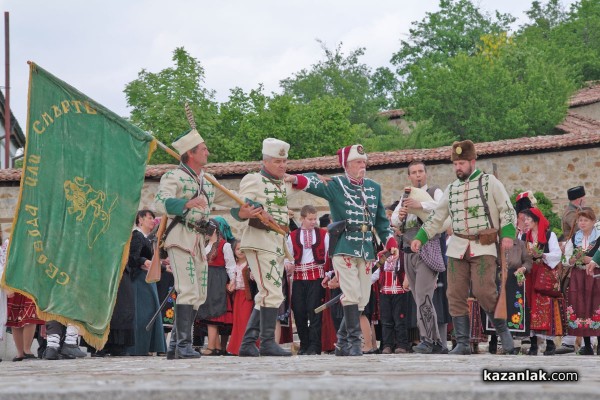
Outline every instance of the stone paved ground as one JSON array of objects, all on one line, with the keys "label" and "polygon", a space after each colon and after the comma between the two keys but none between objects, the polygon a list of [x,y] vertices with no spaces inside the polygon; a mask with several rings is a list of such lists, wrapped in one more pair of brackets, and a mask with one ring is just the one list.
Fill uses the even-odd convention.
[{"label": "stone paved ground", "polygon": [[[596,398],[600,389],[600,356],[580,356],[573,354],[549,357],[475,355],[469,356],[423,355],[374,355],[352,358],[328,355],[273,358],[204,357],[200,359],[171,361],[156,357],[92,358],[77,360],[5,362],[0,363],[0,399],[66,399],[133,400],[172,399],[176,400],[237,399],[301,400],[358,399],[378,400],[397,399],[509,399],[513,398],[555,400],[553,399]],[[503,370],[543,369],[549,372],[562,371],[576,371],[579,375],[579,382],[483,383],[482,372],[484,368]]]}]

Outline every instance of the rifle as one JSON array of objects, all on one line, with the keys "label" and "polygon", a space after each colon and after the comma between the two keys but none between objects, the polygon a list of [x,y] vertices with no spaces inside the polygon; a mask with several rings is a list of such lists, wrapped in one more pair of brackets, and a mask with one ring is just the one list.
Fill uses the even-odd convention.
[{"label": "rifle", "polygon": [[317,314],[332,306],[341,300],[341,298],[343,295],[343,293],[340,293],[340,294],[318,307],[314,309],[315,314]]},{"label": "rifle", "polygon": [[[209,175],[204,175],[205,180],[206,179],[217,188],[226,194],[226,195],[234,200],[241,206],[245,205],[244,201]],[[278,224],[273,221],[268,219],[261,214],[259,214],[258,217],[262,223],[269,227],[272,230],[286,237],[286,233]],[[175,158],[180,162],[180,155],[161,142],[156,139],[153,139],[159,147]]]},{"label": "rifle", "polygon": [[242,269],[242,275],[244,283],[244,285],[245,297],[247,301],[251,301],[253,298],[251,289],[250,284],[250,271],[249,266],[247,266]]},{"label": "rifle", "polygon": [[501,283],[500,292],[496,306],[494,314],[494,319],[502,319],[506,320],[507,316],[506,290],[506,285],[508,270],[506,250],[500,249],[501,263]]},{"label": "rifle", "polygon": [[158,309],[153,316],[145,328],[147,332],[151,330],[154,323],[159,314],[161,314],[162,310],[168,301],[175,289],[174,285],[170,290]]},{"label": "rifle", "polygon": [[154,242],[154,250],[150,268],[148,269],[147,274],[145,280],[148,283],[154,283],[160,281],[161,275],[160,250],[163,247],[164,243],[162,243],[162,237],[166,227],[167,220],[167,216],[162,216],[161,221],[158,228]]}]

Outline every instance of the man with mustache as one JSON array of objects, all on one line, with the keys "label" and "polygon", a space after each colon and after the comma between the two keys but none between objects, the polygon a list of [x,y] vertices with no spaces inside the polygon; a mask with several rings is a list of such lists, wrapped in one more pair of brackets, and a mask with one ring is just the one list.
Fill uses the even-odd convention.
[{"label": "man with mustache", "polygon": [[466,140],[461,142],[454,142],[452,146],[451,158],[457,178],[446,189],[441,200],[421,228],[411,244],[411,250],[416,253],[431,238],[443,231],[443,224],[449,216],[453,233],[449,240],[447,252],[448,260],[448,287],[447,294],[457,340],[457,344],[450,354],[467,355],[471,353],[469,341],[470,333],[468,305],[469,287],[494,325],[501,339],[504,351],[508,354],[516,353],[511,335],[504,319],[494,319],[494,312],[498,296],[496,285],[497,257],[496,241],[500,238],[502,252],[510,249],[516,236],[516,215],[508,194],[502,183],[492,175],[484,173],[475,167],[477,155],[473,142]]}]

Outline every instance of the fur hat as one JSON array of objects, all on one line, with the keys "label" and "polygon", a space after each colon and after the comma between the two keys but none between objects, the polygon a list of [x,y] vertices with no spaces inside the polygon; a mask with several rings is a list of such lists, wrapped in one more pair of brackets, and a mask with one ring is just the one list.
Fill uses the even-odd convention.
[{"label": "fur hat", "polygon": [[272,138],[267,138],[263,140],[262,154],[275,158],[283,158],[288,159],[288,153],[290,146],[289,144],[285,142],[278,139]]},{"label": "fur hat", "polygon": [[477,156],[474,144],[471,140],[466,140],[460,142],[456,141],[452,144],[451,161],[464,160],[470,161],[477,159]]},{"label": "fur hat", "polygon": [[337,153],[340,165],[345,168],[346,168],[348,162],[354,160],[361,159],[367,161],[367,156],[362,145],[360,144],[355,145],[347,146],[339,149]]},{"label": "fur hat", "polygon": [[192,149],[198,145],[204,142],[204,140],[200,135],[196,129],[192,129],[178,138],[172,145],[175,149],[181,155]]},{"label": "fur hat", "polygon": [[585,190],[583,186],[577,186],[571,188],[567,190],[568,199],[571,201],[576,200],[586,195]]}]

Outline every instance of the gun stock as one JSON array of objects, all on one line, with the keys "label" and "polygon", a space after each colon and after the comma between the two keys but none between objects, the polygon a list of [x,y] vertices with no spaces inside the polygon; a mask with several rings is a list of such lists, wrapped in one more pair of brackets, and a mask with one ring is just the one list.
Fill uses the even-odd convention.
[{"label": "gun stock", "polygon": [[506,255],[506,252],[502,249],[500,249],[501,253],[501,280],[500,291],[494,314],[494,318],[499,319],[506,319],[507,317],[506,289],[506,285],[508,270]]},{"label": "gun stock", "polygon": [[154,283],[160,281],[161,275],[160,250],[163,245],[161,241],[163,235],[166,228],[167,216],[162,216],[160,224],[156,235],[156,239],[154,243],[153,250],[154,250],[150,268],[148,269],[147,274],[145,280],[148,283]]}]

